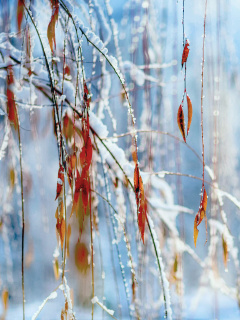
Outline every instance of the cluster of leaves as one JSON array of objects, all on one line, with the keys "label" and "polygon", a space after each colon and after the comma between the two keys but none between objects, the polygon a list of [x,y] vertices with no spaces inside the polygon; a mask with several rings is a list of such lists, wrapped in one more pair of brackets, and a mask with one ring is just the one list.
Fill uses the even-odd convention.
[{"label": "cluster of leaves", "polygon": [[[133,30],[139,30],[142,45],[136,45],[136,36],[132,35],[130,57],[126,51],[121,55],[118,32],[109,3],[105,1],[103,11],[96,0],[88,4],[81,0],[75,7],[70,0],[48,0],[43,12],[39,12],[40,2],[17,0],[16,4],[14,33],[3,33],[0,40],[1,66],[1,96],[3,116],[1,123],[0,166],[8,168],[9,184],[5,197],[0,197],[3,210],[1,214],[1,227],[7,254],[6,260],[8,271],[12,273],[9,246],[12,225],[7,217],[16,217],[15,207],[10,205],[14,196],[18,197],[21,189],[21,221],[17,224],[21,231],[22,272],[23,319],[25,315],[25,293],[27,289],[24,281],[25,267],[34,263],[28,220],[33,222],[35,218],[29,209],[26,223],[24,213],[28,206],[32,183],[39,186],[39,180],[44,177],[43,187],[52,195],[51,190],[56,189],[56,195],[49,199],[48,210],[51,243],[56,246],[53,256],[53,273],[58,286],[44,301],[33,316],[35,320],[49,299],[56,299],[58,290],[63,291],[64,303],[59,314],[62,320],[81,318],[80,305],[85,298],[91,306],[93,320],[95,303],[112,317],[114,312],[98,301],[98,295],[105,301],[105,285],[111,285],[111,292],[106,301],[120,318],[122,313],[130,318],[145,319],[148,315],[148,305],[152,306],[152,316],[165,314],[165,318],[172,319],[172,311],[177,314],[178,305],[184,295],[183,276],[184,258],[195,260],[204,271],[204,276],[212,280],[210,272],[206,276],[206,268],[215,260],[216,234],[220,235],[224,264],[227,269],[230,253],[237,270],[239,264],[233,239],[228,227],[222,199],[225,194],[234,204],[239,205],[235,198],[219,189],[212,171],[208,168],[213,193],[221,212],[222,223],[213,218],[209,220],[210,240],[208,257],[203,262],[191,247],[197,243],[200,224],[205,217],[207,233],[207,205],[208,201],[205,177],[204,143],[202,147],[203,159],[186,143],[193,117],[192,102],[186,90],[186,67],[189,54],[189,41],[185,40],[179,66],[185,66],[184,91],[182,100],[177,113],[177,123],[183,139],[177,138],[177,130],[171,133],[167,123],[167,132],[162,130],[165,120],[161,118],[163,112],[153,106],[152,97],[162,97],[164,74],[157,70],[165,67],[160,58],[156,62],[153,57],[159,57],[159,40],[156,32],[150,32],[149,28],[152,12],[147,10],[149,4],[145,0],[139,9],[144,19],[133,18]],[[174,201],[174,191],[170,185],[176,181],[167,178],[171,175],[182,176],[181,172],[171,172],[167,164],[171,154],[168,148],[169,142],[153,138],[153,134],[170,137],[175,143],[174,161],[180,157],[179,148],[180,143],[196,155],[203,167],[202,187],[199,210],[191,224],[194,228],[192,242],[187,244],[182,231],[184,224],[177,228],[179,214],[192,214],[193,210],[183,206],[181,181],[177,180],[176,194],[180,200],[178,205]],[[50,142],[56,147],[54,165],[54,181],[47,177],[45,170],[37,176],[27,172],[27,150],[41,144],[41,135],[46,144]],[[14,296],[10,280],[6,279],[2,288],[3,318],[7,315],[9,293]],[[223,283],[220,288],[236,298],[236,292]],[[183,112],[185,98],[187,102],[188,119],[186,127]],[[87,284],[87,290],[77,294],[78,289],[85,280]],[[170,297],[175,291],[177,296],[171,307]],[[123,137],[127,139],[121,148],[118,140]],[[167,108],[162,98],[159,104],[166,112]],[[27,135],[26,124],[30,124],[31,136]],[[113,281],[108,268],[108,263],[112,267]],[[138,93],[139,87],[144,94],[144,100]],[[73,300],[77,301],[75,313],[73,310]],[[117,59],[108,54],[107,47]],[[165,164],[166,170],[157,172]],[[136,28],[136,24],[140,21],[142,25]],[[28,253],[23,247],[27,243]],[[54,134],[47,127],[53,127]],[[120,135],[120,128],[126,132]],[[113,291],[119,298],[113,298]],[[128,111],[128,121],[124,120]],[[40,162],[43,156],[38,153]],[[139,64],[139,55],[143,66]],[[172,120],[176,125],[176,116]],[[123,283],[123,289],[118,288]]]}]

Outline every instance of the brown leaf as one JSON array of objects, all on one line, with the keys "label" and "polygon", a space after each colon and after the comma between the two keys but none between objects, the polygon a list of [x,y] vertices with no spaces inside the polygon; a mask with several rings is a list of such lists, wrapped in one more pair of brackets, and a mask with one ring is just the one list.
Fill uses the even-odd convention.
[{"label": "brown leaf", "polygon": [[222,235],[222,239],[223,255],[223,259],[225,267],[226,268],[227,268],[228,254],[228,248],[227,243]]},{"label": "brown leaf", "polygon": [[49,23],[47,31],[47,35],[50,47],[52,52],[53,52],[55,46],[56,49],[55,29],[55,26],[58,20],[59,7],[59,3],[58,0],[54,0],[56,1],[51,1],[52,9],[52,14],[51,19]]},{"label": "brown leaf", "polygon": [[182,66],[183,68],[183,64],[186,63],[188,57],[189,51],[189,44],[188,40],[186,40],[185,45],[183,50],[182,59]]},{"label": "brown leaf", "polygon": [[184,115],[182,105],[180,105],[178,110],[177,119],[178,126],[181,133],[184,141],[186,142],[185,131],[185,126]]},{"label": "brown leaf", "polygon": [[192,112],[193,114],[192,107],[192,103],[188,95],[187,94],[187,98],[188,114],[188,120],[187,131],[187,135],[188,135],[190,128],[192,120]]},{"label": "brown leaf", "polygon": [[21,30],[21,26],[23,18],[24,10],[24,0],[18,0],[17,13],[17,20],[18,32],[22,31]]},{"label": "brown leaf", "polygon": [[57,258],[56,257],[53,264],[53,268],[55,279],[58,280],[60,275],[59,272],[59,263]]}]

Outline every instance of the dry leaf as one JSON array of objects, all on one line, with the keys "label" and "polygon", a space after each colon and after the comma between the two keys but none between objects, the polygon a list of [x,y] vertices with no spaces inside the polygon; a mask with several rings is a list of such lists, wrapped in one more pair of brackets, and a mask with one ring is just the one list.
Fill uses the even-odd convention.
[{"label": "dry leaf", "polygon": [[185,126],[184,115],[182,105],[180,105],[178,110],[177,119],[178,126],[181,133],[184,141],[186,142],[185,131]]},{"label": "dry leaf", "polygon": [[9,294],[7,289],[3,289],[2,294],[2,298],[3,308],[5,312],[6,312],[8,308]]},{"label": "dry leaf", "polygon": [[53,52],[55,46],[56,49],[55,29],[55,26],[58,20],[59,7],[59,3],[58,0],[54,0],[56,1],[51,1],[52,9],[52,14],[51,19],[49,23],[47,31],[47,35],[50,47],[52,52]]},{"label": "dry leaf", "polygon": [[78,241],[75,248],[75,262],[76,266],[80,272],[85,273],[86,273],[89,267],[88,260],[88,255],[89,253],[87,248],[85,244]]},{"label": "dry leaf", "polygon": [[189,44],[188,40],[186,40],[185,45],[183,50],[182,59],[182,66],[183,68],[183,64],[186,63],[188,57],[189,51]]},{"label": "dry leaf", "polygon": [[198,217],[198,213],[195,217],[194,224],[194,237],[193,235],[194,239],[195,248],[196,246],[197,240],[199,231],[198,230],[197,228],[198,224],[198,219],[197,215]]},{"label": "dry leaf", "polygon": [[18,32],[22,31],[21,30],[21,26],[23,18],[24,10],[24,1],[22,0],[18,0],[17,13],[17,20]]},{"label": "dry leaf", "polygon": [[59,272],[59,263],[57,258],[56,257],[53,264],[54,276],[56,280],[58,280],[60,275]]},{"label": "dry leaf", "polygon": [[192,112],[193,114],[192,107],[192,103],[188,95],[187,94],[187,98],[188,114],[188,120],[187,131],[187,135],[188,135],[190,128],[192,120]]},{"label": "dry leaf", "polygon": [[228,248],[227,243],[222,235],[222,239],[223,255],[223,259],[225,267],[226,268],[227,268],[228,254]]},{"label": "dry leaf", "polygon": [[62,165],[60,163],[59,165],[58,176],[57,185],[56,196],[55,200],[62,194],[64,181],[64,169]]}]

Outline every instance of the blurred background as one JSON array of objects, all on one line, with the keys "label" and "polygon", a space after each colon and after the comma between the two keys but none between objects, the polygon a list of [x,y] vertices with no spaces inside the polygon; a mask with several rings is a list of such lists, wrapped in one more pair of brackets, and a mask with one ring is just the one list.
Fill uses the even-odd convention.
[{"label": "blurred background", "polygon": [[[95,302],[93,317],[91,299],[95,296],[119,319],[164,319],[164,292],[171,297],[172,319],[239,319],[240,288],[239,245],[240,194],[239,189],[239,111],[239,24],[240,2],[230,0],[201,1],[109,0],[24,1],[8,1],[0,0],[0,257],[0,287],[2,295],[0,310],[3,319],[22,319],[22,279],[21,262],[22,216],[20,159],[18,133],[9,115],[10,101],[7,89],[13,92],[18,115],[21,136],[24,204],[25,214],[25,319],[33,319],[40,305],[60,284],[64,255],[56,226],[56,211],[60,199],[55,201],[58,178],[60,151],[54,126],[56,113],[55,105],[58,104],[65,151],[69,156],[76,155],[76,167],[82,173],[79,157],[83,144],[82,137],[76,132],[83,129],[80,118],[74,118],[73,108],[81,113],[84,108],[84,81],[88,87],[89,115],[93,153],[89,176],[92,191],[88,209],[71,215],[74,187],[69,186],[66,173],[66,224],[72,229],[68,241],[69,249],[65,271],[68,286],[56,290],[58,296],[47,302],[37,319],[60,319],[67,300],[66,293],[69,288],[76,319],[111,319],[111,315]],[[148,203],[148,215],[153,223],[156,236],[154,240],[146,224],[144,245],[138,229],[136,199],[129,181],[133,182],[134,170],[132,134],[135,129],[137,137],[139,166]],[[208,196],[207,215],[208,240],[205,244],[206,234],[204,221],[198,226],[199,234],[196,249],[193,240],[194,218],[200,207],[202,183],[201,87],[202,83],[203,44],[204,39],[203,107],[203,123],[205,167],[205,188]],[[178,107],[182,104],[186,125],[188,112],[186,92],[191,99],[193,111],[191,127],[185,144],[177,123]],[[153,240],[158,241],[166,281],[161,282]],[[182,67],[182,54],[186,39],[190,49],[186,64]],[[55,44],[48,32],[50,25],[55,31]],[[131,106],[127,100],[121,83],[123,78]],[[92,268],[94,264],[94,295],[92,289]],[[64,314],[65,319],[74,319],[70,312]],[[204,21],[206,17],[206,34],[204,38]],[[9,81],[9,74],[13,74],[14,82]]]}]

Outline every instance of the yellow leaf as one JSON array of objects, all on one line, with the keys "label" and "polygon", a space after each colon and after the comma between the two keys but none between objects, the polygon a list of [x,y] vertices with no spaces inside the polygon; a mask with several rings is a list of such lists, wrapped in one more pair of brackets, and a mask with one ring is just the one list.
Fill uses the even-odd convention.
[{"label": "yellow leaf", "polygon": [[194,221],[194,234],[193,238],[194,236],[194,242],[196,248],[196,246],[198,236],[198,232],[199,232],[197,228],[198,222],[198,214],[197,214]]},{"label": "yellow leaf", "polygon": [[2,299],[4,311],[6,312],[6,311],[8,307],[9,294],[7,289],[3,289],[2,294]]}]

